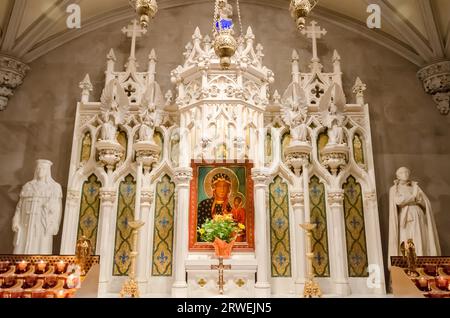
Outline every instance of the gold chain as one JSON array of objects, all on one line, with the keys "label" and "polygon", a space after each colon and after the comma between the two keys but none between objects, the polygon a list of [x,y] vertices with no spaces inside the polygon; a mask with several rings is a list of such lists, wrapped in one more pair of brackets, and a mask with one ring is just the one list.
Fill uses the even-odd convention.
[{"label": "gold chain", "polygon": [[241,17],[240,4],[239,0],[236,0],[237,9],[239,22],[240,28],[240,37],[243,37],[243,28],[242,21]]},{"label": "gold chain", "polygon": [[221,29],[221,25],[219,19],[220,21],[219,12],[219,0],[215,0],[214,16],[213,19],[213,35],[216,35],[217,33],[217,24],[219,25],[219,29]]}]

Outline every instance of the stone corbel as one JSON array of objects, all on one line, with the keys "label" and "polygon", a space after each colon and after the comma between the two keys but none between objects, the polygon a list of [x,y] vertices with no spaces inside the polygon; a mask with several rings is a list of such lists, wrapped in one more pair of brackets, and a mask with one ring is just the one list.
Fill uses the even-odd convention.
[{"label": "stone corbel", "polygon": [[189,187],[190,183],[191,180],[193,176],[193,172],[192,168],[188,167],[184,167],[186,168],[178,168],[175,170],[175,174],[174,178],[175,184],[179,187],[186,186],[184,187]]},{"label": "stone corbel", "polygon": [[432,95],[433,100],[436,104],[438,109],[442,115],[448,115],[450,111],[450,61],[442,61],[427,66],[418,71],[417,77],[423,82],[424,89],[427,94]]},{"label": "stone corbel", "polygon": [[339,191],[329,192],[328,195],[328,201],[330,205],[342,205],[344,200],[344,191],[340,190]]},{"label": "stone corbel", "polygon": [[27,72],[30,68],[25,64],[21,61],[15,58],[1,54],[0,55],[0,111],[6,110],[8,103],[9,99],[14,95],[14,90],[22,84]]}]

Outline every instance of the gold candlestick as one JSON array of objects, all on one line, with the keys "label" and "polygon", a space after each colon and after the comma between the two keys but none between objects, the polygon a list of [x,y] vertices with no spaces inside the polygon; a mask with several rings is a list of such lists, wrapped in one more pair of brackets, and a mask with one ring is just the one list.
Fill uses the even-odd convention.
[{"label": "gold candlestick", "polygon": [[224,277],[224,270],[227,269],[231,269],[231,265],[224,265],[223,262],[223,257],[219,257],[219,265],[211,265],[211,269],[215,269],[218,270],[219,274],[219,279],[218,283],[219,287],[219,291],[220,295],[223,295],[224,293],[224,284],[225,286]]},{"label": "gold candlestick", "polygon": [[307,298],[318,297],[322,297],[322,293],[318,284],[314,279],[314,274],[312,262],[314,255],[312,248],[312,231],[316,226],[316,224],[307,223],[299,225],[306,231],[307,237],[307,252],[306,254],[308,261],[307,265],[308,269],[308,275],[305,282],[304,293],[304,297]]},{"label": "gold candlestick", "polygon": [[131,261],[128,281],[124,284],[120,293],[121,298],[126,297],[124,296],[129,296],[133,298],[139,298],[140,296],[138,285],[135,279],[136,258],[138,254],[137,247],[137,238],[139,230],[145,223],[142,221],[132,221],[127,224],[132,228],[132,243],[133,249],[130,255]]}]

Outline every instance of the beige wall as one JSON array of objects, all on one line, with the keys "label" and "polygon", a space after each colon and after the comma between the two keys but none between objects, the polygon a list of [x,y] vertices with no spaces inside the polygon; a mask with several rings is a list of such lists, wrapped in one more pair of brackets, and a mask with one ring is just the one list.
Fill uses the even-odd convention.
[{"label": "beige wall", "polygon": [[[440,116],[431,99],[424,93],[415,75],[418,68],[390,51],[363,38],[357,34],[326,23],[320,23],[329,31],[324,41],[320,41],[319,52],[326,69],[330,70],[333,49],[337,49],[342,57],[345,88],[348,98],[352,99],[351,88],[357,75],[367,84],[366,99],[370,104],[375,161],[382,230],[383,244],[387,247],[388,207],[388,193],[396,168],[403,165],[410,167],[413,171],[413,176],[429,196],[434,208],[444,254],[450,255],[450,233],[447,229],[450,223],[450,142],[449,117]],[[21,186],[32,178],[35,160],[41,158],[54,161],[53,176],[66,189],[76,103],[80,95],[78,84],[86,73],[90,73],[95,89],[93,95],[98,101],[104,77],[106,55],[111,47],[115,50],[119,66],[124,64],[129,52],[129,41],[119,32],[127,21],[123,21],[88,34],[53,51],[32,63],[30,72],[23,85],[12,99],[7,110],[0,113],[0,204],[0,253],[12,253],[12,242],[11,221]],[[182,60],[182,53],[196,26],[200,26],[203,33],[211,31],[212,6],[208,4],[198,4],[159,12],[151,31],[138,45],[138,57],[142,67],[146,68],[146,57],[152,48],[156,49],[158,56],[158,79],[164,91],[172,87],[170,83],[170,73]],[[251,25],[257,38],[265,47],[265,64],[276,73],[276,82],[273,86],[282,93],[290,81],[290,57],[293,48],[299,49],[304,71],[310,56],[310,43],[297,33],[287,11],[255,5],[242,5],[244,26]],[[54,252],[59,250],[59,243],[57,238]]]}]

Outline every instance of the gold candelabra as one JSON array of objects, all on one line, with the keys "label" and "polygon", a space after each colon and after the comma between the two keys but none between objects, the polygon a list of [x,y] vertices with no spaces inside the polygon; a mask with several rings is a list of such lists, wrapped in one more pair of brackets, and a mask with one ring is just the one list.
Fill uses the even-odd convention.
[{"label": "gold candelabra", "polygon": [[308,275],[305,282],[304,293],[303,297],[307,298],[318,297],[322,297],[322,293],[318,284],[314,279],[315,275],[314,274],[312,262],[314,254],[312,250],[312,231],[316,226],[316,224],[306,223],[299,225],[306,231],[307,239],[307,251],[306,255],[308,260],[307,265]]},{"label": "gold candelabra", "polygon": [[130,254],[131,261],[129,274],[128,281],[124,284],[120,293],[121,298],[126,297],[124,296],[129,296],[133,298],[139,298],[140,296],[138,285],[136,281],[136,259],[138,254],[137,247],[137,238],[139,230],[145,223],[142,221],[132,221],[128,223],[128,224],[132,230],[132,251]]}]

